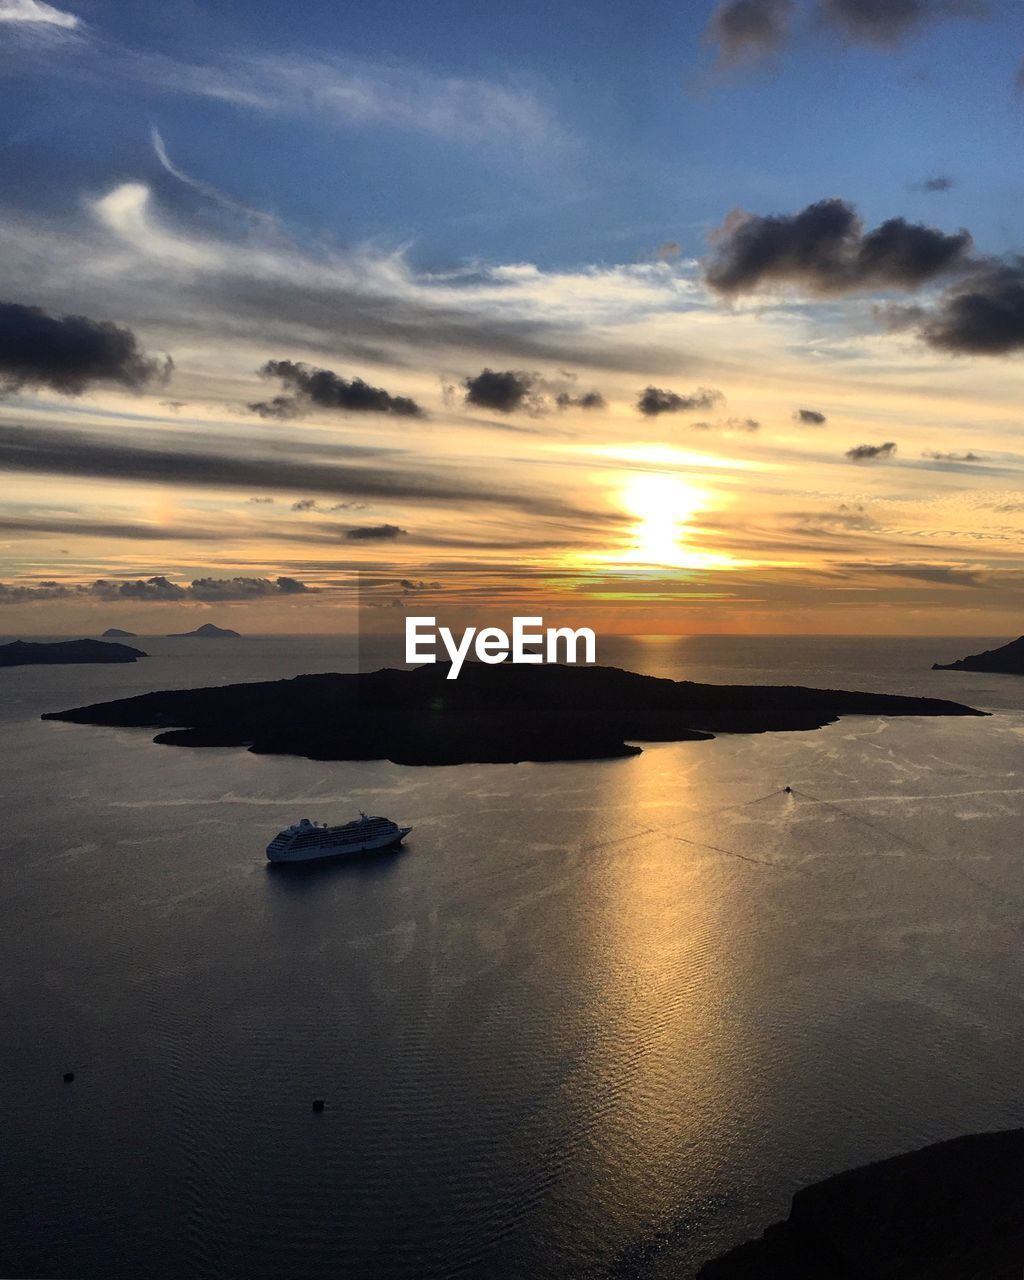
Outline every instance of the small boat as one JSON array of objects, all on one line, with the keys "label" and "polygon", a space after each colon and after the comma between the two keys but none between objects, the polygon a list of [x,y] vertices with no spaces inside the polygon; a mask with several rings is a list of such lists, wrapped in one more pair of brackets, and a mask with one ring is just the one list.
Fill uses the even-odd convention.
[{"label": "small boat", "polygon": [[361,813],[359,819],[337,826],[312,822],[306,817],[282,831],[267,846],[266,854],[269,861],[277,863],[288,863],[330,859],[397,848],[413,828],[401,827],[387,818]]}]

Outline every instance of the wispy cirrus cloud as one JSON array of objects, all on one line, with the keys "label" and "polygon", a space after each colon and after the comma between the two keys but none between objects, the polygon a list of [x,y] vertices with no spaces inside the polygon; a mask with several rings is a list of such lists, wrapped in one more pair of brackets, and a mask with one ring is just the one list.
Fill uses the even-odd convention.
[{"label": "wispy cirrus cloud", "polygon": [[[317,57],[301,53],[232,52],[200,63],[121,45],[109,39],[91,38],[80,43],[76,59],[61,66],[64,73],[87,79],[119,80],[170,93],[209,100],[267,116],[303,120],[344,131],[375,128],[399,130],[459,146],[506,163],[511,159],[528,168],[545,167],[574,153],[579,145],[560,119],[541,81],[511,74],[496,78],[445,76],[410,62],[376,60],[342,55]],[[56,25],[85,32],[76,17],[39,0],[0,0],[0,21]]]}]

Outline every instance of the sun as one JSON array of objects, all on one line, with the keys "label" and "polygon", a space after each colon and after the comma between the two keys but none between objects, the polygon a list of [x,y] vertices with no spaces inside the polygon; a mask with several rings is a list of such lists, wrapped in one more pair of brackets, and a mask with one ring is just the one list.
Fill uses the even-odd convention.
[{"label": "sun", "polygon": [[729,558],[715,553],[698,551],[687,543],[693,533],[687,527],[699,511],[714,504],[709,493],[678,476],[661,473],[647,473],[634,477],[622,494],[623,503],[629,513],[637,517],[638,522],[631,534],[632,546],[622,559],[629,563],[666,567],[695,569],[721,566]]}]

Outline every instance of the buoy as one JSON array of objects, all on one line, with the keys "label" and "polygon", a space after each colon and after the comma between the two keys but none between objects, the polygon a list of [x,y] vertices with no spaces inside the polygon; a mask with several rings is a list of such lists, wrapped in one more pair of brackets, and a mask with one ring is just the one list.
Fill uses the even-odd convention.
[{"label": "buoy", "polygon": [[68,1071],[63,1074],[63,1081],[66,1083],[71,1083],[75,1080],[75,1076],[73,1072]]},{"label": "buoy", "polygon": [[325,1105],[325,1100],[318,1098],[313,1100],[312,1105],[312,1110],[317,1113],[323,1112]]}]

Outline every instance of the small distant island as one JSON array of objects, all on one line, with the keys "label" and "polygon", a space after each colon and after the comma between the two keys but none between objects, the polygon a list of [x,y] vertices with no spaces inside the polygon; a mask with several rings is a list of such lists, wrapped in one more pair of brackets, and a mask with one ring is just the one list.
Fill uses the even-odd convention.
[{"label": "small distant island", "polygon": [[107,639],[130,638],[136,638],[136,633],[114,627],[111,627],[104,631],[101,638]]},{"label": "small distant island", "polygon": [[932,670],[957,670],[1006,674],[1024,675],[1024,635],[998,648],[960,659],[948,664],[933,664]]},{"label": "small distant island", "polygon": [[256,753],[296,755],[319,760],[389,760],[406,766],[614,758],[639,754],[636,742],[706,740],[718,734],[817,729],[845,715],[979,716],[986,713],[946,700],[793,687],[723,686],[671,681],[603,666],[466,665],[457,681],[447,680],[448,663],[407,670],[384,669],[373,673],[306,675],[287,680],[159,692],[43,715],[43,719],[109,726],[158,728],[157,743],[197,747],[245,747]]},{"label": "small distant island", "polygon": [[772,1226],[757,1240],[746,1243],[703,1267],[696,1280],[1009,1280],[1020,1275],[1024,1246],[1020,1191],[1024,1181],[1024,1129],[963,1136],[836,1175],[802,1190],[793,1197],[789,1218]]},{"label": "small distant island", "polygon": [[16,641],[0,646],[0,667],[27,665],[79,664],[90,663],[130,663],[148,655],[143,651],[121,644],[92,639],[78,639],[58,642],[36,642]]},{"label": "small distant island", "polygon": [[190,632],[180,633],[169,633],[168,638],[240,638],[240,633],[233,630],[219,627],[211,623],[206,623]]}]

